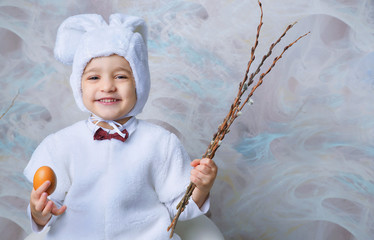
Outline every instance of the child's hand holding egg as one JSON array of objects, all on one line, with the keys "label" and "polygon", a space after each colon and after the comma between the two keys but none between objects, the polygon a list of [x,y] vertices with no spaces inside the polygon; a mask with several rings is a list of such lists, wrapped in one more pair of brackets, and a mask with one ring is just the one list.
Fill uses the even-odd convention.
[{"label": "child's hand holding egg", "polygon": [[34,176],[33,182],[33,186],[35,190],[39,188],[42,184],[48,180],[51,184],[50,185],[46,191],[48,195],[52,194],[53,193],[55,189],[57,184],[57,180],[56,176],[54,172],[50,167],[46,166],[41,166],[36,172]]},{"label": "child's hand holding egg", "polygon": [[[51,200],[46,197],[53,193],[56,187],[57,181],[56,176],[54,172],[50,167],[46,166],[42,166],[35,172],[33,182],[33,186],[35,190],[32,191],[30,197],[30,209],[32,218],[35,222],[37,224],[41,226],[45,226],[53,215],[57,216],[63,214],[67,209],[66,205],[61,206],[60,208]],[[46,184],[46,180],[50,182],[50,184]]]}]

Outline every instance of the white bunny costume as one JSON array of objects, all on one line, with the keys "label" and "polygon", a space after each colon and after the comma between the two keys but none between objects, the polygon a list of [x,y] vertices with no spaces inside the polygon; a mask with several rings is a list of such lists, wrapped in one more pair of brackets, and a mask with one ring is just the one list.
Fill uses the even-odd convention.
[{"label": "white bunny costume", "polygon": [[[98,15],[90,14],[70,17],[62,23],[58,31],[55,53],[56,57],[64,63],[73,65],[70,81],[76,102],[80,109],[87,111],[82,101],[80,78],[85,67],[92,58],[117,54],[124,57],[130,64],[135,78],[137,98],[137,103],[127,116],[133,117],[123,125],[107,131],[111,133],[127,130],[129,137],[124,143],[115,139],[107,140],[93,140],[93,134],[99,127],[90,120],[82,121],[48,136],[36,149],[24,171],[25,176],[32,182],[34,174],[39,167],[46,165],[51,167],[57,175],[57,186],[55,192],[49,196],[59,207],[64,203],[67,207],[66,212],[60,216],[53,216],[44,228],[51,226],[46,239],[63,240],[70,239],[83,240],[108,239],[113,240],[132,239],[168,239],[169,234],[166,230],[176,212],[176,206],[188,185],[191,168],[188,155],[175,135],[160,127],[135,118],[137,114],[141,112],[148,97],[150,85],[146,43],[146,27],[144,21],[140,18],[118,14],[111,15],[109,25]],[[190,219],[206,213],[209,208],[209,199],[200,210],[191,199],[180,220]],[[32,219],[30,209],[28,209],[33,231],[43,231]],[[181,239],[175,233],[172,239]],[[113,125],[114,121],[106,121]]]}]

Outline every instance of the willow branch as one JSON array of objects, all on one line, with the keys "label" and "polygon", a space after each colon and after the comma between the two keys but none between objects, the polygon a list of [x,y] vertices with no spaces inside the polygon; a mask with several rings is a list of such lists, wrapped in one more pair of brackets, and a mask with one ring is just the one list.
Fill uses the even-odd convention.
[{"label": "willow branch", "polygon": [[[252,64],[255,59],[255,51],[258,45],[258,41],[260,34],[261,28],[263,24],[263,13],[262,4],[259,0],[258,2],[261,13],[260,18],[260,22],[257,28],[257,32],[254,45],[251,49],[251,56],[249,61],[247,67],[244,78],[239,87],[238,98],[236,99],[240,99],[241,95],[240,94],[242,91],[242,87],[243,89],[244,85],[248,79],[248,75],[250,68]],[[250,85],[250,83],[247,84]],[[235,102],[234,103],[235,105]]]},{"label": "willow branch", "polygon": [[280,55],[275,58],[274,59],[272,64],[268,69],[267,71],[261,74],[259,79],[257,83],[252,89],[250,93],[248,95],[246,99],[243,103],[239,108],[238,108],[240,112],[242,109],[252,96],[255,90],[262,84],[263,80],[263,79],[274,67],[278,60],[282,58],[283,55],[288,49],[302,38],[308,35],[310,32],[307,33],[297,38],[296,40],[285,47]]},{"label": "willow branch", "polygon": [[[276,41],[270,45],[268,52],[263,57],[261,61],[258,65],[255,71],[248,76],[251,66],[255,59],[255,52],[258,45],[261,28],[263,24],[263,14],[262,3],[258,1],[259,6],[261,11],[260,22],[257,28],[257,32],[255,42],[251,49],[251,55],[246,68],[244,79],[240,82],[238,92],[236,97],[231,105],[228,113],[219,127],[203,156],[203,158],[208,158],[213,159],[226,134],[230,132],[230,127],[236,119],[240,115],[243,108],[250,100],[255,91],[263,82],[264,77],[270,72],[288,49],[302,38],[309,34],[309,32],[299,37],[294,41],[286,46],[281,53],[281,54],[275,57],[270,67],[264,72],[260,76],[257,83],[251,90],[243,103],[242,100],[243,96],[249,88],[248,88],[254,81],[255,76],[261,71],[261,68],[266,60],[270,57],[275,47],[296,23],[290,24]],[[167,230],[167,231],[171,231],[170,238],[172,238],[179,217],[184,210],[196,186],[191,181],[185,194],[177,206],[177,213]]]}]

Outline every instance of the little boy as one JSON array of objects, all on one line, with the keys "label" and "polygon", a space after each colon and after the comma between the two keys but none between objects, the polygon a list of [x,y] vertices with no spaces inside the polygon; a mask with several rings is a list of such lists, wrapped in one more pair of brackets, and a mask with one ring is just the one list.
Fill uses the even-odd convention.
[{"label": "little boy", "polygon": [[[58,180],[56,190],[48,197],[46,191],[51,182],[45,182],[40,188],[32,190],[28,211],[34,231],[38,232],[49,226],[48,239],[168,239],[167,227],[176,212],[176,205],[183,195],[190,180],[197,186],[192,195],[192,199],[179,220],[191,219],[207,212],[209,208],[209,193],[217,173],[217,167],[211,159],[196,159],[190,163],[186,152],[175,135],[160,127],[135,118],[142,110],[148,98],[150,83],[146,42],[146,25],[141,18],[119,14],[111,14],[109,26],[99,15],[87,14],[70,17],[63,22],[58,31],[55,49],[55,57],[64,63],[73,65],[70,82],[77,105],[82,110],[90,113],[89,119],[78,123],[50,135],[38,146],[24,172],[27,178],[31,181],[36,170],[43,165],[49,166],[55,171]],[[180,239],[175,233],[173,239]]]}]

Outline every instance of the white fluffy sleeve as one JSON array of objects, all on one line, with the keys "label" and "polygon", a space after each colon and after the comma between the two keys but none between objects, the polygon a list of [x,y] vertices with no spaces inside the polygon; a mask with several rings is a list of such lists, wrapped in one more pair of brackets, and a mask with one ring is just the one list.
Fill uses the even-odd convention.
[{"label": "white fluffy sleeve", "polygon": [[[165,142],[166,155],[165,162],[160,163],[158,175],[159,181],[156,182],[155,188],[161,202],[163,202],[168,209],[171,217],[173,217],[176,213],[176,206],[184,194],[190,182],[190,173],[192,169],[190,165],[191,160],[178,138],[174,134],[170,134],[169,140]],[[210,202],[209,198],[200,210],[191,198],[189,203],[180,218],[180,220],[186,220],[197,217],[205,213],[209,210]]]},{"label": "white fluffy sleeve", "polygon": [[68,154],[61,145],[55,138],[54,134],[53,134],[46,137],[36,149],[33,154],[28,164],[24,170],[24,174],[28,180],[32,183],[34,175],[38,168],[42,166],[48,166],[53,169],[57,177],[57,183],[56,190],[49,197],[60,201],[62,203],[71,184],[69,174],[68,167],[65,161]]}]

